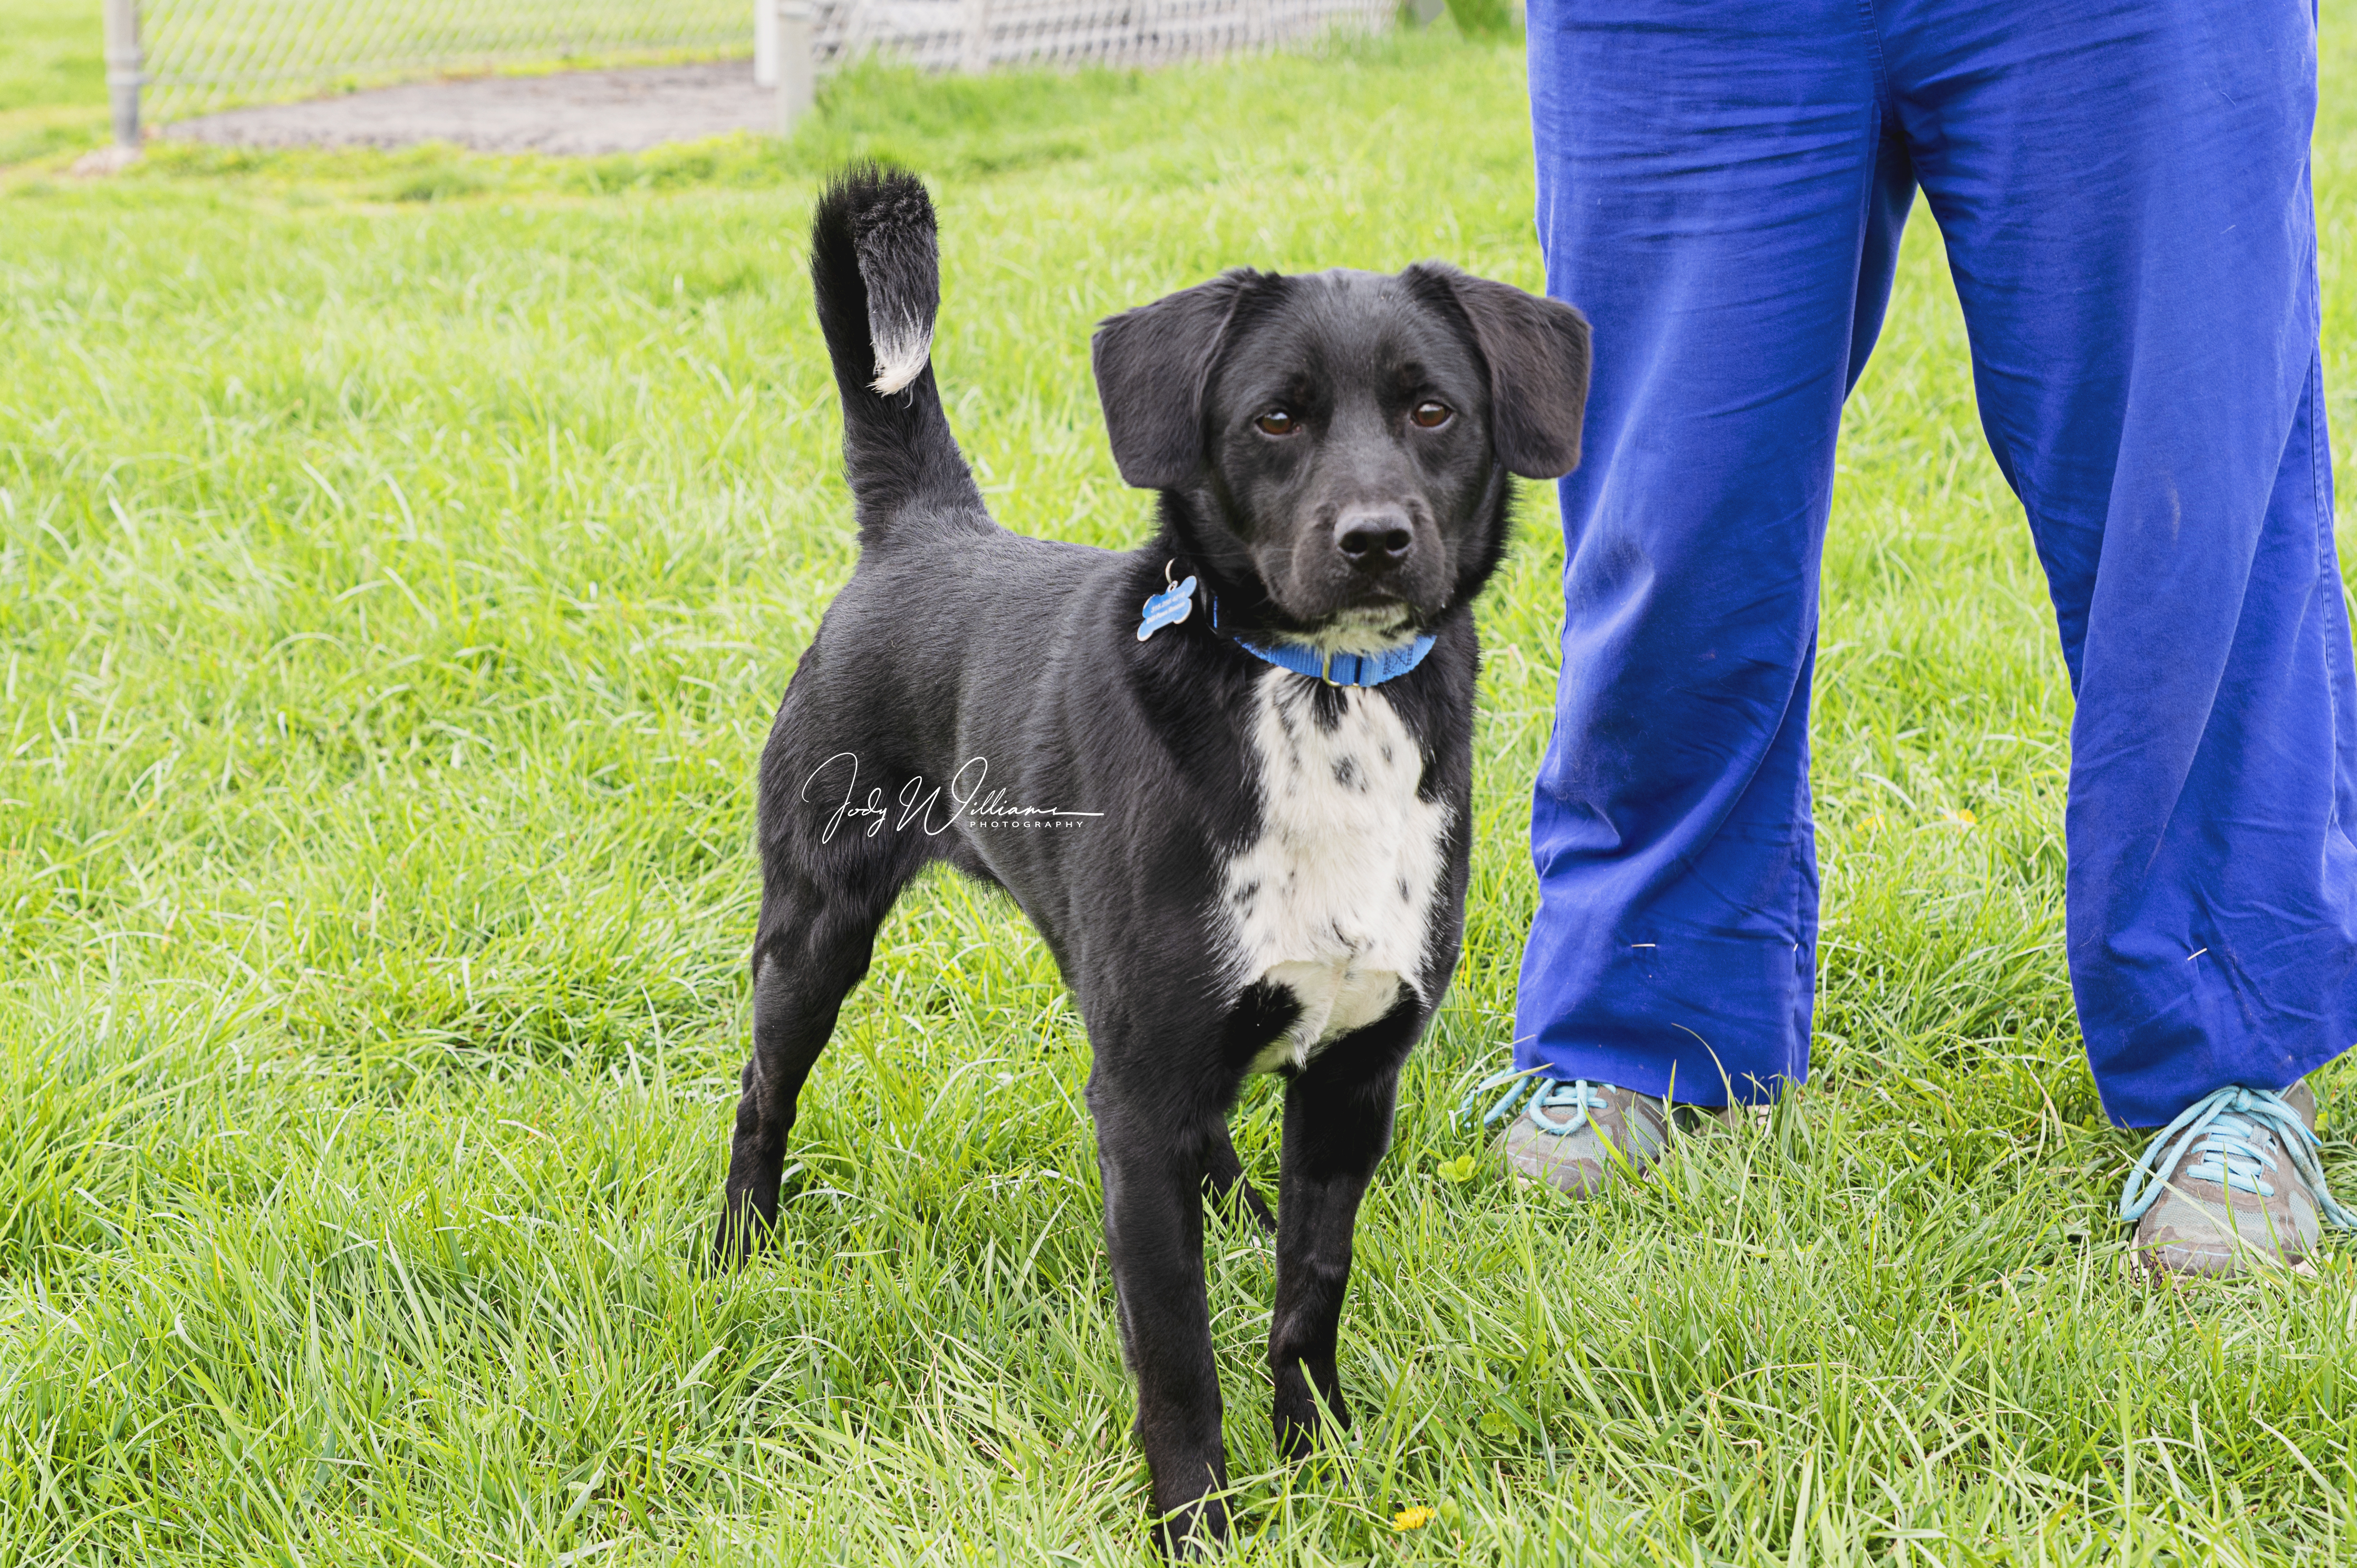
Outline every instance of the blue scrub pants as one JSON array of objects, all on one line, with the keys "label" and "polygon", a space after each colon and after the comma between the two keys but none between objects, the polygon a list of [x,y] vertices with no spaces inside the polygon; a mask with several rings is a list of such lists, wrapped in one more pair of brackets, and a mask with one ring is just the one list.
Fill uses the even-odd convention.
[{"label": "blue scrub pants", "polygon": [[2069,964],[2087,1048],[2107,1113],[2124,1125],[2154,1125],[2222,1084],[2283,1088],[2357,1040],[2357,685],[2333,541],[2309,157],[2317,70],[2311,0],[1529,0],[1529,52],[1542,239],[1551,292],[1590,316],[1596,355],[1584,467],[1563,483],[1566,609],[1555,725],[1535,789],[1533,839],[1542,897],[1521,976],[1516,1065],[1706,1104],[1768,1098],[1808,1066],[1818,907],[1806,741],[1821,557],[1841,407],[1874,342],[1917,185],[1943,233],[1966,321],[1985,433],[2033,529],[2077,702],[2067,816]]}]

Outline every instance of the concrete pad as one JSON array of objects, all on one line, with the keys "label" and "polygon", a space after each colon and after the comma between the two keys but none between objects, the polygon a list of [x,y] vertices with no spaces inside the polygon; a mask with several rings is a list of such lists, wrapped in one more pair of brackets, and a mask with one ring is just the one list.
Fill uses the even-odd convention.
[{"label": "concrete pad", "polygon": [[489,77],[414,83],[301,102],[239,108],[167,125],[158,134],[167,138],[231,145],[393,148],[436,140],[490,153],[535,153],[580,156],[640,151],[661,145],[741,132],[773,133],[777,127],[776,94],[755,85],[749,59],[694,65],[565,72],[530,77]]}]

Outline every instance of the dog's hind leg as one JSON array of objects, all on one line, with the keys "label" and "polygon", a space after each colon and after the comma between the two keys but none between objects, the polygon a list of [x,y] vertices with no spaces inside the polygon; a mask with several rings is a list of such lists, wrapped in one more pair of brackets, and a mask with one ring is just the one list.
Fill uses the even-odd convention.
[{"label": "dog's hind leg", "polygon": [[785,1151],[802,1085],[833,1032],[843,1000],[868,968],[876,932],[892,904],[900,879],[876,887],[827,888],[798,871],[773,875],[765,889],[754,956],[752,1052],[744,1069],[726,1189],[726,1208],[713,1248],[716,1264],[731,1268],[755,1248],[776,1221]]},{"label": "dog's hind leg", "polygon": [[1279,1196],[1276,1290],[1269,1345],[1275,1433],[1280,1452],[1291,1458],[1304,1457],[1315,1444],[1320,1403],[1342,1427],[1351,1421],[1335,1370],[1339,1324],[1351,1267],[1355,1219],[1366,1187],[1389,1144],[1400,1069],[1424,1024],[1424,1011],[1415,998],[1405,993],[1391,1014],[1336,1042],[1286,1085]]},{"label": "dog's hind leg", "polygon": [[1204,1197],[1215,1209],[1225,1209],[1232,1201],[1239,1202],[1264,1232],[1275,1233],[1277,1221],[1261,1194],[1244,1174],[1226,1125],[1222,1122],[1206,1153],[1203,1188]]}]

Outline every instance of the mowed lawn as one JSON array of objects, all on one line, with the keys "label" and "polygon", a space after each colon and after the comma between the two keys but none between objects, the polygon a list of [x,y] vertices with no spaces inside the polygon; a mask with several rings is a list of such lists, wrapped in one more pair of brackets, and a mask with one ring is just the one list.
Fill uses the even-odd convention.
[{"label": "mowed lawn", "polygon": [[[856,150],[888,152],[932,177],[943,217],[944,306],[935,355],[959,435],[1009,527],[1114,546],[1143,537],[1150,506],[1113,471],[1086,366],[1092,321],[1231,265],[1394,267],[1430,254],[1535,285],[1522,55],[1439,32],[1330,53],[1138,75],[844,82],[802,137],[595,162],[166,152],[119,179],[77,182],[58,155],[0,174],[0,1563],[1130,1563],[1147,1559],[1146,1503],[1099,1231],[1083,1035],[1048,953],[1003,896],[937,877],[904,901],[804,1098],[780,1250],[733,1280],[703,1271],[746,1026],[756,752],[793,661],[853,560],[834,395],[809,310],[800,234],[818,171]],[[1549,491],[1533,487],[1516,553],[1486,601],[1476,867],[1466,956],[1361,1220],[1341,1366],[1361,1423],[1320,1461],[1287,1468],[1271,1452],[1261,1358],[1274,1267],[1257,1233],[1215,1226],[1210,1273],[1246,1562],[1533,1563],[2176,1563],[2357,1560],[2357,1248],[2338,1240],[2302,1275],[2175,1293],[2130,1284],[2112,1210],[2134,1143],[2102,1124],[2072,1017],[2062,957],[2061,817],[2071,701],[2026,530],[1977,434],[1961,328],[1929,216],[1918,212],[1880,349],[1852,403],[1826,563],[1814,772],[1828,911],[1813,1079],[1767,1117],[1695,1138],[1660,1178],[1585,1207],[1511,1188],[1449,1116],[1469,1078],[1501,1059],[1532,890],[1523,811],[1552,707],[1561,550]],[[2332,7],[2317,157],[2333,415],[2357,419],[2357,14]],[[2357,1198],[2357,1070],[2326,1072],[2329,1162]],[[1272,1186],[1278,1096],[1265,1081],[1238,1108],[1238,1144]]]}]

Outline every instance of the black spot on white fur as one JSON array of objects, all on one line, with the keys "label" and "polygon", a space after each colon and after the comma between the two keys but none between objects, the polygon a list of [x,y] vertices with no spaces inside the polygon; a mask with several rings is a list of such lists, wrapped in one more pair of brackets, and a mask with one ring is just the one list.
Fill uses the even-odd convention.
[{"label": "black spot on white fur", "polygon": [[[1300,1004],[1293,1026],[1254,1058],[1254,1070],[1299,1069],[1329,1042],[1388,1013],[1403,993],[1421,996],[1433,894],[1445,872],[1451,809],[1421,797],[1422,767],[1396,760],[1417,754],[1383,691],[1336,689],[1329,703],[1318,703],[1319,723],[1305,733],[1286,722],[1301,689],[1297,677],[1270,669],[1257,682],[1260,722],[1254,740],[1265,780],[1280,748],[1293,765],[1281,789],[1264,789],[1258,837],[1231,858],[1224,874],[1232,983],[1283,985]],[[1265,886],[1277,889],[1275,897],[1245,902],[1237,894]],[[1402,895],[1396,906],[1382,895],[1395,886]]]}]

